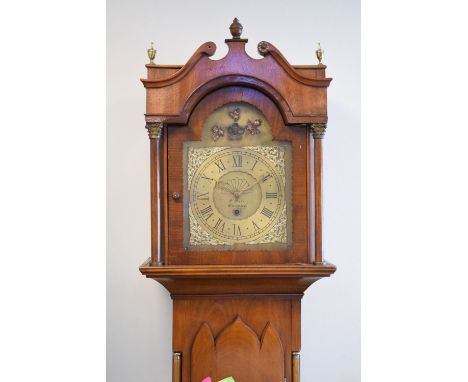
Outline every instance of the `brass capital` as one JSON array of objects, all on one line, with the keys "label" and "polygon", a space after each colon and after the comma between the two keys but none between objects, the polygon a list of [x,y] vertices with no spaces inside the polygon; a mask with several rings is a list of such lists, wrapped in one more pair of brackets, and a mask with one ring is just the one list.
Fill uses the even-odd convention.
[{"label": "brass capital", "polygon": [[323,139],[325,134],[326,128],[327,127],[326,123],[314,123],[310,125],[310,133],[313,137],[315,139]]},{"label": "brass capital", "polygon": [[160,139],[164,125],[164,123],[162,122],[147,122],[145,127],[148,131],[148,135],[150,139]]}]

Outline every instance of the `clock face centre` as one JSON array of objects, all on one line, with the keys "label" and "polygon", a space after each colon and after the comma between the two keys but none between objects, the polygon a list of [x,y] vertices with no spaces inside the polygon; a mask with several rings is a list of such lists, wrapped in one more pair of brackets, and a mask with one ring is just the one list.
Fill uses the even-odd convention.
[{"label": "clock face centre", "polygon": [[253,215],[258,209],[262,200],[262,196],[261,189],[256,178],[246,171],[232,171],[219,178],[213,190],[213,197],[214,205],[221,215],[228,219],[233,219],[238,220],[245,219]]}]

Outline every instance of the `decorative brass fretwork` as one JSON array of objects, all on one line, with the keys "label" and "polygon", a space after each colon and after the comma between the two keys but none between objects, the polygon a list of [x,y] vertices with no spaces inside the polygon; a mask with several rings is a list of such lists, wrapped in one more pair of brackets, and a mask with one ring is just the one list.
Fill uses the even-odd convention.
[{"label": "decorative brass fretwork", "polygon": [[[287,244],[288,240],[288,228],[287,224],[288,218],[286,204],[285,204],[272,227],[262,236],[252,241],[245,243],[249,245],[260,244],[270,244],[274,243]],[[285,168],[286,164],[285,157],[285,148],[282,146],[247,146],[243,148],[256,152],[271,162],[275,167],[282,181],[284,188],[286,185],[286,173]],[[219,152],[229,147],[212,147],[202,148],[190,147],[188,151],[187,181],[188,189],[190,189],[193,178],[199,167],[210,157]],[[232,242],[221,240],[215,237],[202,226],[194,216],[191,208],[189,208],[190,245],[232,245]]]},{"label": "decorative brass fretwork", "polygon": [[256,135],[260,134],[259,126],[260,126],[262,122],[260,119],[257,119],[253,121],[253,122],[249,120],[246,126],[245,125],[246,133],[247,133],[251,135]]},{"label": "decorative brass fretwork", "polygon": [[[238,122],[240,118],[241,109],[237,107],[237,108],[228,112],[230,118],[235,122],[226,128],[228,135],[228,140],[240,140],[245,135],[257,135],[261,134],[260,127],[262,124],[262,119],[255,119],[254,121],[248,120],[245,126],[241,126]],[[216,141],[224,135],[225,128],[216,125],[211,128],[212,135],[212,139]]]},{"label": "decorative brass fretwork", "polygon": [[213,126],[211,130],[212,134],[212,137],[213,141],[216,141],[223,136],[224,136],[224,129],[216,125],[214,126]]},{"label": "decorative brass fretwork", "polygon": [[287,244],[287,216],[286,205],[284,205],[282,210],[275,225],[264,235],[258,239],[245,243],[250,245],[257,244],[280,243]]},{"label": "decorative brass fretwork", "polygon": [[160,139],[164,125],[164,123],[160,122],[147,122],[146,124],[146,128],[148,131],[148,135],[150,139]]},{"label": "decorative brass fretwork", "polygon": [[190,236],[189,245],[224,245],[229,243],[219,240],[204,229],[203,227],[194,216],[191,208],[189,208],[190,230]]},{"label": "decorative brass fretwork", "polygon": [[314,123],[310,125],[310,132],[314,139],[323,139],[325,134],[326,128],[327,127],[326,123]]},{"label": "decorative brass fretwork", "polygon": [[245,148],[249,149],[258,153],[263,157],[275,164],[276,168],[280,174],[284,186],[286,181],[285,168],[285,152],[283,147],[279,146],[246,146]]},{"label": "decorative brass fretwork", "polygon": [[187,178],[187,185],[189,190],[190,188],[193,177],[200,166],[203,162],[213,155],[217,153],[222,150],[226,149],[228,147],[214,147],[200,148],[190,147],[188,151],[188,155]]}]

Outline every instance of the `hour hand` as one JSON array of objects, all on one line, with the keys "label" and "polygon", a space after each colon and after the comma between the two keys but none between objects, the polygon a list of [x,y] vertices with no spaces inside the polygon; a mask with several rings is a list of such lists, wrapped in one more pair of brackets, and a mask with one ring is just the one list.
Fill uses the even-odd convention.
[{"label": "hour hand", "polygon": [[265,180],[269,175],[268,173],[267,175],[263,176],[262,177],[260,180],[258,180],[251,185],[240,191],[240,195],[241,194],[251,189],[256,185]]},{"label": "hour hand", "polygon": [[222,182],[217,182],[216,185],[218,188],[230,193],[232,195],[233,195],[236,201],[239,199],[241,192],[233,190],[229,184]]},{"label": "hour hand", "polygon": [[216,187],[220,189],[230,193],[231,194],[235,197],[236,197],[235,193],[230,189],[229,185],[223,182],[218,181],[217,183],[216,181]]}]

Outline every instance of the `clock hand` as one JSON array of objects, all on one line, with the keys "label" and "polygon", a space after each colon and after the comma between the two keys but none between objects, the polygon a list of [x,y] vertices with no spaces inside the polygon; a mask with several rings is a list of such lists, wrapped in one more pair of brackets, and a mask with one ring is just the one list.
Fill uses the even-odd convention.
[{"label": "clock hand", "polygon": [[[236,198],[236,201],[238,198],[237,193],[233,192],[230,188],[226,187],[227,186],[229,186],[226,183],[222,182],[216,182],[216,187],[230,193],[231,194]],[[223,186],[223,184],[226,185],[226,186]]]},{"label": "clock hand", "polygon": [[[221,189],[230,193],[234,196],[235,200],[238,201],[241,193],[240,191],[233,191],[230,185],[226,183],[221,181],[222,182],[217,182],[216,186]],[[223,186],[223,184],[225,185],[227,186]],[[219,186],[217,185],[220,184]]]},{"label": "clock hand", "polygon": [[251,185],[244,189],[239,192],[239,196],[240,195],[248,190],[252,188],[256,185],[263,181],[268,175],[268,174],[264,176],[259,180],[255,182]]},{"label": "clock hand", "polygon": [[230,193],[233,194],[233,192],[229,189],[220,185],[216,187],[218,188],[225,191]]},{"label": "clock hand", "polygon": [[229,192],[232,193],[232,191],[229,185],[229,184],[226,183],[221,181],[217,181],[219,182],[216,182],[216,186],[219,188]]}]

